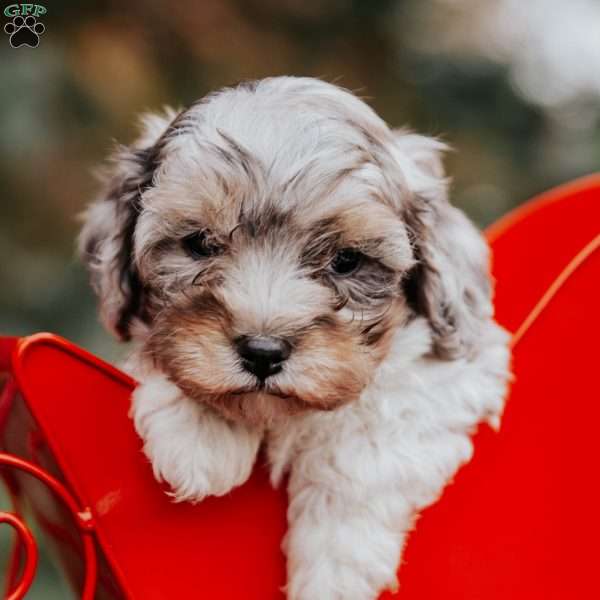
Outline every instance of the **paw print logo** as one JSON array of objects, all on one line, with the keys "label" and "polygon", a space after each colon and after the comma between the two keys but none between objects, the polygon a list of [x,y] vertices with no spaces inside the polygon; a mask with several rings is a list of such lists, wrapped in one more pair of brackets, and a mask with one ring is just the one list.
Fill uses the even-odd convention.
[{"label": "paw print logo", "polygon": [[37,47],[39,43],[39,36],[43,34],[45,30],[45,26],[32,15],[25,17],[19,16],[15,16],[12,21],[5,25],[4,30],[10,37],[10,44],[14,49],[22,46],[27,46],[33,48]]}]

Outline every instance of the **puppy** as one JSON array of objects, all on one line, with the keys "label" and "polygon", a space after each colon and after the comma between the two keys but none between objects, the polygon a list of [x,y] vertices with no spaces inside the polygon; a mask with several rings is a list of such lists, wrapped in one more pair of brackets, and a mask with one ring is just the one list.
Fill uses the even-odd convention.
[{"label": "puppy", "polygon": [[418,512],[438,499],[443,487],[472,455],[471,433],[480,421],[499,426],[509,372],[508,335],[493,321],[487,245],[464,215],[449,204],[440,155],[446,148],[441,142],[402,130],[390,130],[371,108],[346,90],[312,78],[278,77],[227,88],[203,98],[185,110],[144,118],[141,138],[116,153],[104,193],[88,210],[81,236],[82,253],[99,297],[104,324],[120,338],[137,342],[129,366],[141,383],[133,395],[132,417],[157,479],[169,482],[175,500],[196,502],[226,493],[248,480],[260,445],[265,443],[274,486],[286,477],[289,493],[289,529],[283,545],[288,561],[287,597],[291,600],[373,600],[386,588],[397,589],[396,573],[404,544]]}]

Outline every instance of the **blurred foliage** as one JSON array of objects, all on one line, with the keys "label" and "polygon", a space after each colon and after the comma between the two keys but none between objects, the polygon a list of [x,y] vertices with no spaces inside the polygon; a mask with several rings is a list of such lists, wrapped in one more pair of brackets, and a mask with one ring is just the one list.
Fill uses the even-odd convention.
[{"label": "blurred foliage", "polygon": [[[448,169],[453,177],[453,200],[483,226],[532,195],[558,183],[595,170],[600,161],[600,133],[597,108],[592,102],[549,106],[517,85],[510,72],[518,49],[497,59],[469,41],[491,12],[490,0],[477,1],[477,12],[469,12],[474,0],[227,0],[182,0],[178,2],[95,0],[75,4],[64,1],[46,2],[45,31],[38,48],[11,48],[6,37],[0,41],[0,333],[25,334],[41,330],[54,331],[114,361],[120,353],[97,323],[94,302],[81,267],[73,256],[78,214],[93,196],[95,187],[92,168],[103,159],[115,139],[128,142],[134,133],[137,113],[167,104],[183,106],[214,89],[241,80],[281,74],[310,75],[338,83],[360,93],[392,126],[408,125],[423,132],[440,135],[456,148],[448,157]],[[31,599],[65,598],[44,564]],[[508,11],[513,4],[526,13],[525,5],[498,0]],[[7,535],[0,533],[0,553],[5,556]],[[573,10],[589,0],[577,0],[560,10]],[[443,44],[446,35],[465,44]],[[508,34],[505,20],[495,30]],[[599,63],[590,62],[589,69],[600,73]]]}]

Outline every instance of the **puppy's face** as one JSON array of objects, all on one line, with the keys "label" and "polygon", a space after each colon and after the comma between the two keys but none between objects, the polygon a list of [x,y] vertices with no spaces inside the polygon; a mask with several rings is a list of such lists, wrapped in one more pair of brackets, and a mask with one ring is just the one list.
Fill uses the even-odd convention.
[{"label": "puppy's face", "polygon": [[[146,345],[161,367],[189,394],[219,405],[222,410],[260,417],[310,407],[330,409],[356,398],[387,351],[392,331],[409,317],[400,281],[414,263],[406,228],[395,212],[360,183],[359,164],[354,175],[344,159],[342,168],[330,175],[340,179],[332,186],[313,181],[314,191],[307,186],[313,175],[309,165],[301,176],[306,182],[273,182],[274,174],[260,183],[242,175],[234,185],[226,174],[207,195],[207,185],[191,170],[177,187],[171,187],[167,178],[147,198],[139,222],[137,252],[141,279],[148,282],[150,334]],[[177,195],[177,206],[171,201]]]},{"label": "puppy's face", "polygon": [[[211,404],[228,416],[261,423],[306,409],[330,410],[357,398],[387,354],[394,332],[420,311],[430,319],[434,336],[458,335],[451,294],[474,306],[486,292],[452,283],[449,290],[445,288],[433,262],[449,252],[439,244],[471,230],[451,209],[446,221],[427,205],[445,201],[438,160],[432,158],[436,143],[405,134],[414,156],[402,157],[402,145],[370,109],[349,93],[319,81],[282,78],[220,92],[169,119],[149,121],[140,147],[122,155],[106,199],[92,207],[82,238],[104,303],[105,320],[125,338],[136,321],[147,353],[189,396]],[[475,240],[467,266],[476,265],[480,280],[477,289],[487,288],[482,245]],[[458,349],[444,348],[440,341],[438,352],[449,356]],[[426,240],[436,227],[441,241]]]}]

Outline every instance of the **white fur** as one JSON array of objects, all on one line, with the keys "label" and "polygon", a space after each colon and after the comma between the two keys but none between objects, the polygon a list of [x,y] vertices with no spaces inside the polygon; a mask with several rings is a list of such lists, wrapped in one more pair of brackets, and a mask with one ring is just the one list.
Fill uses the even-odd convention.
[{"label": "white fur", "polygon": [[[459,467],[472,456],[471,434],[481,421],[499,427],[509,375],[508,335],[494,322],[485,242],[463,214],[449,204],[440,155],[443,143],[404,131],[391,131],[368,106],[344,90],[312,79],[272,78],[248,88],[226,89],[178,115],[145,118],[145,131],[133,150],[158,144],[149,175],[139,154],[119,155],[107,195],[89,210],[81,241],[109,329],[139,342],[129,366],[141,383],[134,393],[131,414],[157,479],[169,483],[175,500],[197,502],[210,495],[220,496],[248,480],[261,442],[266,444],[274,486],[289,476],[289,529],[283,546],[288,558],[288,600],[375,600],[384,588],[397,588],[396,574],[406,538],[419,511],[437,500]],[[351,303],[334,311],[332,301],[352,280],[329,282],[306,269],[300,260],[313,222],[343,216],[341,247],[370,242],[371,257],[396,274],[388,282],[389,302]],[[236,416],[264,416],[264,421],[232,420],[218,410],[241,400],[229,392],[251,388],[257,383],[243,368],[232,341],[237,334],[267,334],[295,340],[322,334],[315,344],[298,344],[281,372],[267,380],[266,393],[249,393]],[[214,230],[230,231],[231,247],[196,281],[200,264],[183,251],[180,241],[209,222]],[[294,215],[293,225],[257,242],[251,236],[235,240],[240,211],[261,214],[274,202]],[[357,342],[354,331],[395,311],[398,315],[376,348]],[[131,299],[140,287],[132,276],[156,288],[150,318]],[[421,294],[411,299],[401,284],[416,270]],[[350,342],[333,339],[322,316],[327,316]],[[210,292],[212,317],[204,322],[202,303]],[[307,401],[301,411],[287,410],[294,395]],[[342,397],[343,391],[356,389],[354,397]],[[128,226],[137,215],[134,235]],[[225,317],[213,308],[225,307]]]},{"label": "white fur", "polygon": [[374,380],[358,401],[327,415],[308,415],[270,432],[269,453],[274,484],[278,483],[285,472],[290,471],[289,489],[290,501],[288,516],[290,527],[285,543],[288,560],[288,597],[294,600],[362,600],[376,598],[382,589],[396,587],[396,574],[403,546],[418,511],[436,500],[459,466],[470,459],[472,452],[470,436],[478,422],[485,420],[497,425],[502,411],[508,360],[505,332],[491,324],[487,335],[489,346],[473,361],[459,360],[443,362],[429,358],[428,328],[421,318],[397,333],[390,355],[380,367]]},{"label": "white fur", "polygon": [[136,430],[144,441],[144,452],[151,462],[155,478],[169,483],[176,501],[198,502],[210,495],[222,496],[246,481],[251,473],[262,436],[260,429],[252,429],[241,424],[227,422],[209,408],[185,397],[178,388],[159,372],[147,376],[133,394],[131,412]]},{"label": "white fur", "polygon": [[[431,338],[426,320],[419,318],[396,333],[391,351],[358,401],[328,413],[316,412],[291,418],[265,431],[273,485],[278,485],[289,472],[289,530],[283,546],[288,558],[288,599],[293,600],[374,600],[384,588],[396,589],[396,575],[403,547],[418,511],[436,501],[459,467],[470,459],[473,451],[470,437],[479,422],[486,421],[497,428],[503,409],[509,362],[506,333],[491,322],[487,328],[482,351],[473,360],[461,359],[445,361],[430,358]],[[228,423],[205,407],[187,399],[158,372],[146,377],[135,393],[132,412],[137,431],[145,441],[144,451],[152,463],[156,479],[169,481],[176,499],[198,501],[209,495],[221,495],[248,479],[263,432]]]}]

